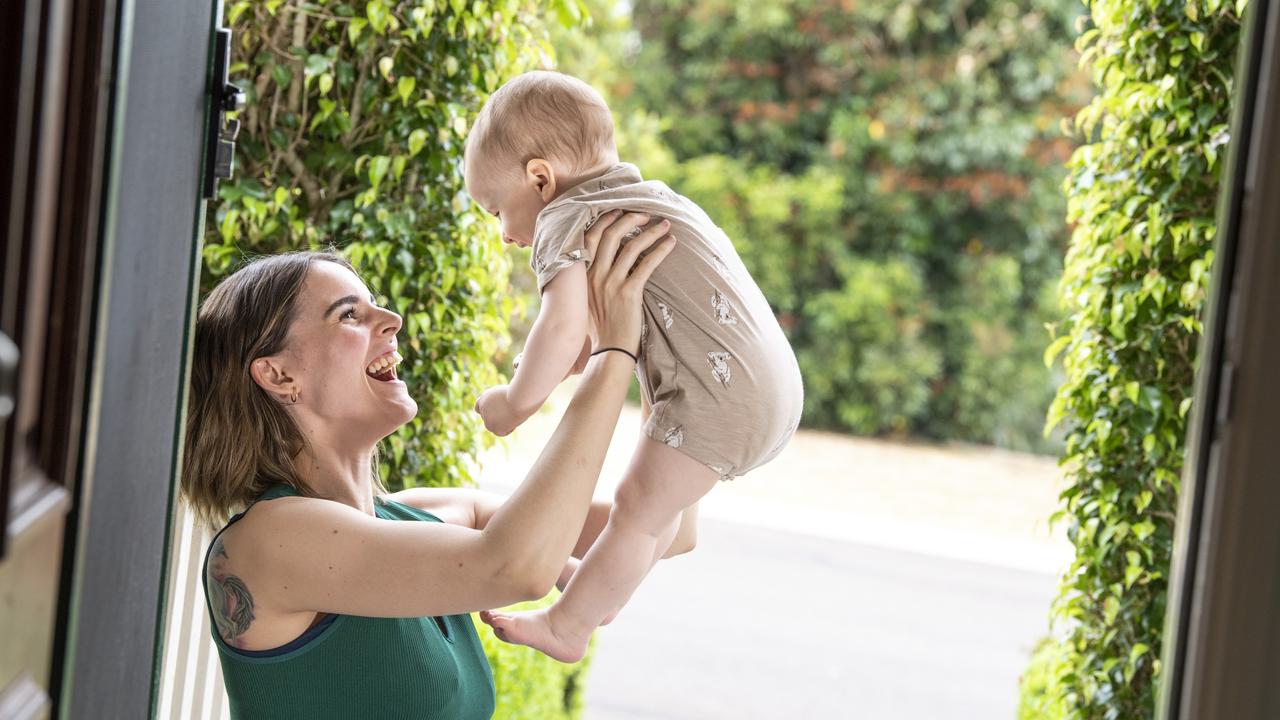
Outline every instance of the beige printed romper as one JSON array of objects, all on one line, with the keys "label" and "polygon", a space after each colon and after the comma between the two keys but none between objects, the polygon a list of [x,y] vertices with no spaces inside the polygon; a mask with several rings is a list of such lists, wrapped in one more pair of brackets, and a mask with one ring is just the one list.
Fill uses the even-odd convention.
[{"label": "beige printed romper", "polygon": [[668,219],[678,244],[653,273],[644,292],[644,319],[637,376],[653,412],[643,429],[648,437],[676,448],[717,472],[722,480],[742,475],[776,457],[797,429],[803,405],[803,385],[795,356],[766,299],[744,266],[727,235],[698,206],[658,181],[644,181],[635,165],[621,163],[596,178],[573,187],[542,210],[536,221],[531,262],[540,291],[560,270],[576,262],[593,260],[584,246],[584,231],[601,215],[615,209],[647,213],[653,220]]}]

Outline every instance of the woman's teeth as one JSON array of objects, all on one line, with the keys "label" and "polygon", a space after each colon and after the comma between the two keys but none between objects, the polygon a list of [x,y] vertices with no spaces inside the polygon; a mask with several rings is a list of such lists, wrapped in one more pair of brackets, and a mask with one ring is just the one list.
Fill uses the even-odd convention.
[{"label": "woman's teeth", "polygon": [[397,378],[394,369],[403,359],[396,351],[392,351],[390,354],[382,356],[369,365],[366,369],[366,374],[376,379],[383,381],[389,381]]}]

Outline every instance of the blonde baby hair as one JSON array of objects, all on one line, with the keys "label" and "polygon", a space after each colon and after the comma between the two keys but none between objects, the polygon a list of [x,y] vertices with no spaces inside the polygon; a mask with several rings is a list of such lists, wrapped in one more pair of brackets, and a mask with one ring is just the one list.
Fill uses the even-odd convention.
[{"label": "blonde baby hair", "polygon": [[537,158],[562,162],[573,175],[617,163],[613,124],[609,108],[600,93],[583,81],[563,73],[547,71],[530,71],[513,78],[493,93],[478,115],[466,142],[466,160],[468,167],[484,167],[492,171],[521,172],[528,161]]}]

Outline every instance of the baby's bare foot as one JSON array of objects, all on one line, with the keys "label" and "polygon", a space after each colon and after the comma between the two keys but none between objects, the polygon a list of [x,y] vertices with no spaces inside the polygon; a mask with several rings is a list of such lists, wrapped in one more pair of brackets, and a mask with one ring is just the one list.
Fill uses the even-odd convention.
[{"label": "baby's bare foot", "polygon": [[492,627],[496,636],[505,642],[531,647],[561,662],[576,663],[586,654],[590,633],[580,637],[571,636],[563,631],[558,632],[552,623],[547,609],[507,614],[484,610],[480,614],[481,620]]}]

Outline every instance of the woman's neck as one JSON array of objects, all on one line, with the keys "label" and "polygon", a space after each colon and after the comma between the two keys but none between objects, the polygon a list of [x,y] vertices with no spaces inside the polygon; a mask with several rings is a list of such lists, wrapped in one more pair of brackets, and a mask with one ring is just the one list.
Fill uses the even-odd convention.
[{"label": "woman's neck", "polygon": [[338,449],[329,443],[310,443],[295,458],[295,469],[301,480],[321,497],[346,504],[369,515],[374,515],[372,469],[373,448],[361,450]]}]

